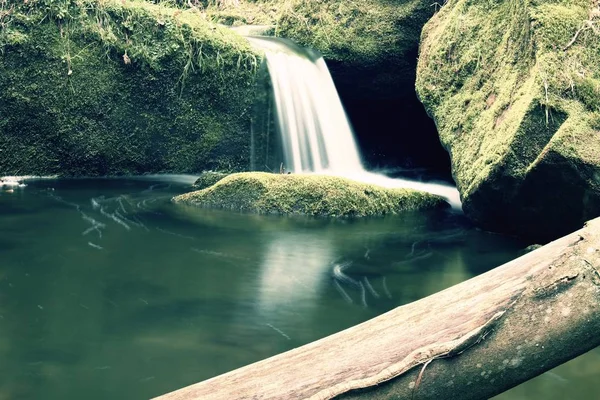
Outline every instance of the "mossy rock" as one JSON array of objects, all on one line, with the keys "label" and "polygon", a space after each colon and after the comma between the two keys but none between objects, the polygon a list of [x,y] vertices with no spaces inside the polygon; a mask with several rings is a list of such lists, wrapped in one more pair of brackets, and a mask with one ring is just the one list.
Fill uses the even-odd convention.
[{"label": "mossy rock", "polygon": [[193,186],[196,190],[204,189],[212,186],[222,179],[231,174],[228,173],[208,171],[202,173],[194,183]]},{"label": "mossy rock", "polygon": [[433,14],[434,10],[430,1],[416,0],[384,1],[378,0],[323,0],[311,1],[295,0],[289,2],[279,15],[277,35],[292,38],[303,45],[315,48],[322,52],[327,61],[338,86],[344,93],[344,97],[375,98],[413,97],[418,45],[422,27]]},{"label": "mossy rock", "polygon": [[344,178],[318,175],[277,174],[254,172],[232,174],[206,189],[181,195],[174,198],[174,202],[202,207],[227,209],[265,214],[298,214],[316,216],[347,217],[358,217],[395,214],[412,211],[438,208],[447,205],[440,196],[408,189],[389,189],[353,181]]},{"label": "mossy rock", "polygon": [[5,4],[0,15],[0,174],[21,175],[112,175],[166,172],[189,173],[211,169],[244,170],[249,164],[250,132],[250,109],[254,96],[254,80],[261,56],[241,37],[208,21],[195,10],[183,10],[141,1],[122,0],[31,0]]},{"label": "mossy rock", "polygon": [[417,74],[417,92],[429,113],[435,120],[441,140],[451,155],[453,174],[462,198],[464,212],[486,229],[527,236],[540,241],[552,239],[582,226],[585,221],[600,215],[600,36],[592,29],[584,29],[590,22],[600,26],[600,4],[586,0],[509,1],[495,2],[459,0],[447,3],[426,25],[423,31]]},{"label": "mossy rock", "polygon": [[414,83],[418,45],[421,29],[434,12],[430,1],[416,0],[383,1],[379,0],[259,0],[255,1],[241,0],[234,6],[208,7],[207,15],[215,22],[233,26],[265,24],[275,26],[274,35],[291,39],[303,46],[314,48],[321,52],[327,61],[337,86],[345,97],[395,98],[399,96],[414,96]]}]

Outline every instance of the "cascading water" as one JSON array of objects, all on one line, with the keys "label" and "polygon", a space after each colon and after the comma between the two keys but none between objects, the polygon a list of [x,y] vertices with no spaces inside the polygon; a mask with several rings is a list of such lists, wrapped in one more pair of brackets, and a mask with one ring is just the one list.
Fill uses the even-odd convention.
[{"label": "cascading water", "polygon": [[353,133],[328,69],[323,58],[311,51],[300,47],[288,40],[268,37],[249,37],[251,42],[265,51],[268,68],[272,83],[277,114],[277,120],[282,141],[286,168],[295,173],[315,173],[342,176],[355,180],[387,187],[410,188],[429,192],[445,197],[454,208],[461,208],[458,191],[452,186],[436,183],[425,183],[402,179],[393,179],[383,175],[370,172],[364,168]]}]

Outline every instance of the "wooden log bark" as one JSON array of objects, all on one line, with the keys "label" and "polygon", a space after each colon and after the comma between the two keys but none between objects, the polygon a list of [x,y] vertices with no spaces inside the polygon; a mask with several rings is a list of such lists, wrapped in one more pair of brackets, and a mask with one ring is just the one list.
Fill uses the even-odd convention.
[{"label": "wooden log bark", "polygon": [[300,399],[320,400],[331,399],[485,399],[495,395],[600,345],[600,218],[587,223],[584,228],[484,274],[418,301],[398,308],[371,320],[307,345],[159,397],[164,400]]}]

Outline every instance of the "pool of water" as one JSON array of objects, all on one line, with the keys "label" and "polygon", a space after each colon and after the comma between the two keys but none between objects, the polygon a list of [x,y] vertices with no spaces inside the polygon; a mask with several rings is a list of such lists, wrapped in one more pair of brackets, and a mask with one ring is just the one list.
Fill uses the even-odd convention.
[{"label": "pool of water", "polygon": [[[29,181],[27,187],[0,191],[0,399],[142,399],[156,396],[319,339],[470,278],[518,256],[524,244],[517,240],[476,230],[461,215],[448,211],[391,218],[340,220],[254,215],[197,209],[170,203],[171,196],[187,191],[194,177],[169,176],[119,179]],[[595,351],[498,397],[502,400],[588,398],[587,394],[599,392],[600,386],[590,375],[599,373],[599,356]]]}]

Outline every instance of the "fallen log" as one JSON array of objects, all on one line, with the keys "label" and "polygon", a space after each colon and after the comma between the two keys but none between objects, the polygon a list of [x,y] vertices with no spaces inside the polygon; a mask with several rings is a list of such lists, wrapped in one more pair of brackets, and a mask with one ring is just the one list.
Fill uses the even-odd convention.
[{"label": "fallen log", "polygon": [[584,228],[486,273],[416,302],[395,309],[369,321],[307,345],[159,397],[163,400],[218,399],[308,399],[312,400],[339,399],[487,399],[585,352],[600,344],[600,217],[587,223]]}]

